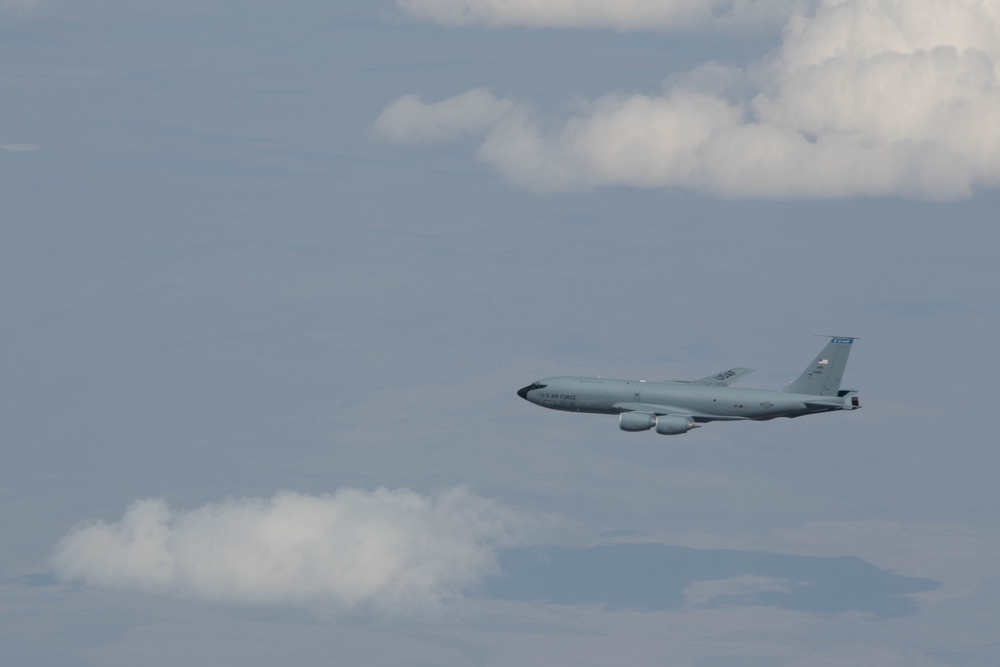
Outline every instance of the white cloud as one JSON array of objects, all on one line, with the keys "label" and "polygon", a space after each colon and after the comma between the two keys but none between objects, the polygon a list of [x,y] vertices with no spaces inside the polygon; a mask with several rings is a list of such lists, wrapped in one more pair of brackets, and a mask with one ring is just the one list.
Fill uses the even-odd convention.
[{"label": "white cloud", "polygon": [[375,121],[374,128],[377,133],[390,141],[402,143],[418,143],[457,139],[463,136],[481,133],[496,123],[516,106],[510,101],[496,98],[492,93],[484,89],[474,89],[436,104],[426,104],[413,94],[400,98],[387,107]]},{"label": "white cloud", "polygon": [[98,522],[77,527],[60,542],[50,563],[58,577],[67,581],[81,581],[91,586],[229,602],[303,605],[337,609],[365,608],[385,612],[407,612],[461,596],[463,591],[475,587],[482,577],[497,572],[496,550],[522,542],[533,520],[460,487],[429,497],[407,490],[391,491],[381,488],[371,492],[344,488],[332,495],[310,496],[284,491],[269,499],[255,498],[212,503],[190,511],[172,511],[162,499],[139,500],[130,505],[119,523]]},{"label": "white cloud", "polygon": [[[711,63],[665,81],[662,94],[611,95],[578,105],[575,113],[562,119],[543,118],[527,104],[496,98],[480,89],[431,105],[406,97],[390,106],[395,133],[382,133],[398,142],[441,139],[478,130],[484,135],[478,156],[515,184],[541,191],[584,189],[602,186],[682,187],[723,196],[772,198],[835,197],[893,195],[935,199],[966,197],[976,188],[1000,185],[1000,87],[996,67],[1000,54],[1000,0],[825,0],[814,12],[790,17],[780,51],[744,70]],[[478,114],[470,111],[470,94],[480,101]]]},{"label": "white cloud", "polygon": [[807,6],[809,0],[547,0],[543,2],[536,0],[397,0],[397,5],[414,18],[447,26],[467,26],[553,28],[613,28],[621,31],[698,29],[745,30],[777,27],[795,8]]}]

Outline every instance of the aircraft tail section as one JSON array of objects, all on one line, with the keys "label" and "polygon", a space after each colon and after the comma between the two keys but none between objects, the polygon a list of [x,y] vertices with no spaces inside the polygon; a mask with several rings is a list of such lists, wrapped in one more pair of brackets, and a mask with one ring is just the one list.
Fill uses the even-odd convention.
[{"label": "aircraft tail section", "polygon": [[852,344],[856,338],[852,337],[833,337],[812,362],[794,382],[780,390],[784,392],[818,396],[837,396]]}]

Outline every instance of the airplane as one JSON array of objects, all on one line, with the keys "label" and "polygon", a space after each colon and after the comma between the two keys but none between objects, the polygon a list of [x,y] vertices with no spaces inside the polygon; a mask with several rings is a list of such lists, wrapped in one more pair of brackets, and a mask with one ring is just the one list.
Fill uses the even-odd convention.
[{"label": "airplane", "polygon": [[746,389],[729,387],[737,380],[751,373],[753,369],[737,367],[696,380],[653,381],[574,377],[552,377],[537,381],[516,391],[518,396],[539,406],[560,411],[618,415],[620,430],[635,432],[653,429],[662,436],[683,434],[707,422],[751,420],[764,421],[782,417],[793,418],[807,415],[861,408],[857,390],[840,390],[842,378],[851,348],[857,337],[837,336],[832,338],[797,379],[779,390]]}]

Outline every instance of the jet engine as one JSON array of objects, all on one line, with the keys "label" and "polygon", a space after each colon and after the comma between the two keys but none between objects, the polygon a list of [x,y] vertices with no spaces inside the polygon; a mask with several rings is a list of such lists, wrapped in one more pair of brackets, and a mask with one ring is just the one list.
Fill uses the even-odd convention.
[{"label": "jet engine", "polygon": [[634,432],[648,430],[652,428],[656,422],[656,418],[653,414],[637,412],[625,412],[620,414],[620,429],[626,431]]},{"label": "jet engine", "polygon": [[655,421],[656,433],[664,435],[671,435],[682,434],[698,426],[691,418],[677,415],[664,415],[656,417]]}]

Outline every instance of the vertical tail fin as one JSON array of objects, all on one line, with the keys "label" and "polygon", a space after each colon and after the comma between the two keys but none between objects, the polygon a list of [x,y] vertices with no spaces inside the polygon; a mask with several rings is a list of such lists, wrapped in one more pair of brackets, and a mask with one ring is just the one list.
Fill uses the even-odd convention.
[{"label": "vertical tail fin", "polygon": [[812,362],[794,382],[780,390],[784,392],[821,396],[836,396],[840,388],[842,378],[853,342],[857,339],[853,337],[833,337]]}]

